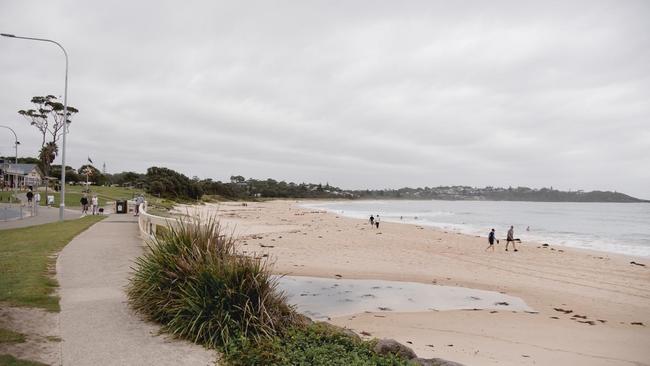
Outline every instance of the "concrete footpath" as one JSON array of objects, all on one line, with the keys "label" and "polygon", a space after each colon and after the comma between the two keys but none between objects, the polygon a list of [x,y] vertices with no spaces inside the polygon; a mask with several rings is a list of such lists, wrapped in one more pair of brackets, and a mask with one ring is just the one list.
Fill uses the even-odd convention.
[{"label": "concrete footpath", "polygon": [[130,215],[112,215],[75,238],[61,252],[57,261],[57,276],[60,286],[61,305],[60,324],[62,365],[213,365],[217,359],[217,353],[184,341],[173,340],[164,335],[158,335],[159,327],[144,321],[128,307],[125,289],[134,259],[142,253],[143,248],[135,218]]},{"label": "concrete footpath", "polygon": [[[59,220],[59,207],[52,207],[40,206],[38,209],[38,213],[36,216],[28,217],[21,219],[16,219],[8,221],[0,221],[0,230],[18,228],[39,225],[55,222]],[[64,219],[67,220],[76,219],[81,217],[80,209],[66,209],[64,211]]]}]

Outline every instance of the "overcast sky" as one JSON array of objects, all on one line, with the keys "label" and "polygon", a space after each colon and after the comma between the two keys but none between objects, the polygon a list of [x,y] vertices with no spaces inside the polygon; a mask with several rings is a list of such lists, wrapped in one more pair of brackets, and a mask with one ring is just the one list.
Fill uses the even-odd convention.
[{"label": "overcast sky", "polygon": [[[69,103],[81,110],[72,123],[67,149],[69,166],[80,167],[89,155],[100,169],[104,161],[109,173],[130,170],[144,172],[148,166],[167,166],[190,176],[227,180],[231,175],[333,184],[345,188],[396,188],[404,186],[470,185],[549,187],[562,189],[615,190],[650,199],[650,1],[416,1],[107,1],[44,1],[2,0],[0,7],[0,32],[59,40],[70,54]],[[36,155],[40,144],[38,131],[15,112],[28,107],[32,95],[63,95],[64,57],[54,45],[0,37],[0,124],[12,125],[20,137],[20,156]],[[13,155],[13,139],[8,131],[0,129],[0,155]]]}]

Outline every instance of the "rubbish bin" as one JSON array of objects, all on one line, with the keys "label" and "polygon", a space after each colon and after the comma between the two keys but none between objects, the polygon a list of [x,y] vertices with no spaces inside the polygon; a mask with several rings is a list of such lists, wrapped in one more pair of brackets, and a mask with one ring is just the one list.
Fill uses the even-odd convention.
[{"label": "rubbish bin", "polygon": [[125,200],[118,200],[116,201],[116,205],[115,212],[118,214],[125,214],[128,212],[128,208],[127,201]]}]

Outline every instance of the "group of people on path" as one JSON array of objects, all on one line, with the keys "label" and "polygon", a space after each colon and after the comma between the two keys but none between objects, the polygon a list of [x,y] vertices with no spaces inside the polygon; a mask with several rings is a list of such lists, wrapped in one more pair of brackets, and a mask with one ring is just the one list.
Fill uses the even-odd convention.
[{"label": "group of people on path", "polygon": [[88,198],[86,194],[85,194],[80,198],[80,203],[82,207],[82,214],[87,215],[90,207],[93,216],[99,214],[99,205],[98,198],[96,194],[93,194],[90,200],[88,200]]},{"label": "group of people on path", "polygon": [[[509,230],[507,232],[505,252],[509,250],[509,246],[511,243],[513,248],[515,252],[519,252],[515,245],[515,241],[520,241],[514,238],[514,226],[511,225]],[[488,233],[488,240],[489,244],[485,251],[487,251],[490,249],[495,250],[494,244],[500,242],[496,237],[496,233],[494,228]],[[529,228],[526,229],[529,230]]]}]

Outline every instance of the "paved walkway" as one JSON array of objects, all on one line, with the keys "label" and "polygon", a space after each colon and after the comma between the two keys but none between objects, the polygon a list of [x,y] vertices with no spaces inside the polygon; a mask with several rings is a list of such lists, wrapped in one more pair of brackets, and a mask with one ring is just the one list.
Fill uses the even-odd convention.
[{"label": "paved walkway", "polygon": [[[48,207],[42,206],[38,208],[38,215],[33,217],[29,217],[21,219],[17,219],[8,221],[0,221],[0,230],[24,227],[44,224],[59,221],[59,207]],[[66,220],[75,219],[81,217],[80,209],[65,209],[64,213],[64,217]]]},{"label": "paved walkway", "polygon": [[135,218],[130,215],[111,215],[110,217],[93,226],[70,242],[59,255],[57,263],[57,278],[60,284],[61,307],[60,320],[60,329],[62,340],[62,365],[212,365],[217,359],[216,353],[188,342],[173,340],[157,334],[159,327],[143,321],[128,307],[124,289],[134,259],[142,253],[143,248]]}]

